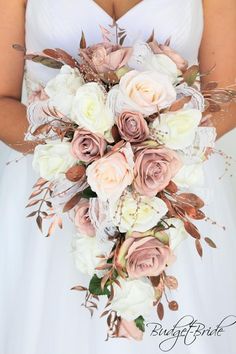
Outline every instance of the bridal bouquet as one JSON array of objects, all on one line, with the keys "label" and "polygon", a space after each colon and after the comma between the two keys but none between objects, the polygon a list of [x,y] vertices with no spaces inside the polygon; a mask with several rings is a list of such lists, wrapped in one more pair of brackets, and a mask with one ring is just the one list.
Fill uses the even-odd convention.
[{"label": "bridal bouquet", "polygon": [[[88,47],[83,33],[77,60],[61,49],[46,49],[40,54],[26,54],[26,58],[58,70],[53,78],[43,87],[39,87],[31,93],[28,108],[29,129],[25,139],[39,142],[34,152],[33,167],[40,175],[40,179],[36,182],[27,207],[38,206],[28,217],[35,217],[41,231],[46,220],[51,222],[46,236],[51,235],[57,226],[62,227],[61,213],[67,213],[75,226],[75,234],[73,238],[73,252],[77,269],[90,277],[88,286],[77,285],[73,289],[85,292],[85,305],[92,314],[100,297],[107,299],[102,315],[107,317],[108,337],[127,337],[141,340],[145,327],[145,323],[154,305],[161,320],[164,314],[163,299],[167,302],[169,309],[174,311],[178,310],[178,303],[168,298],[168,291],[178,288],[177,278],[167,274],[167,268],[175,262],[175,251],[179,244],[188,237],[192,238],[196,250],[201,257],[203,252],[201,235],[193,221],[207,219],[201,209],[205,202],[194,193],[203,185],[203,164],[213,150],[216,133],[209,120],[210,112],[218,109],[221,101],[229,99],[230,93],[218,90],[215,83],[211,83],[201,91],[199,83],[199,70],[197,65],[189,67],[187,61],[171,49],[169,40],[164,44],[159,44],[152,35],[146,42],[136,41],[132,47],[124,47],[123,42],[126,35],[124,30],[116,27],[116,44],[112,43],[110,30],[102,28],[103,43]],[[205,238],[205,242],[211,247],[217,247],[211,239]]]}]

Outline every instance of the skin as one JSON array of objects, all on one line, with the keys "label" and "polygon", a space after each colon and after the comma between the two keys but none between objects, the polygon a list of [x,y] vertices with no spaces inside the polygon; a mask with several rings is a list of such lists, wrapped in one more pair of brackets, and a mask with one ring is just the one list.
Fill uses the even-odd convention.
[{"label": "skin", "polygon": [[[16,43],[24,46],[24,35],[25,9],[26,5],[25,0],[12,0],[10,1],[0,0],[0,53],[4,53],[0,58],[0,139],[5,143],[14,149],[24,153],[32,152],[34,148],[34,144],[28,142],[24,142],[24,136],[28,125],[26,117],[26,108],[20,101],[21,97],[24,68],[24,61],[23,54],[12,49],[12,44]],[[236,49],[236,42],[235,38],[236,28],[236,4],[235,0],[203,0],[205,26],[199,54],[200,63],[200,69],[202,73],[206,72],[217,63],[215,70],[210,75],[201,78],[203,85],[210,81],[218,81],[220,87],[226,87],[235,83],[236,77],[235,65],[234,64]],[[213,121],[219,137],[236,127],[236,103],[231,103],[227,108],[227,112],[224,112],[224,119],[222,119],[222,113],[213,113]],[[114,14],[116,19],[121,17],[129,10],[140,2],[140,0],[116,0],[112,1],[102,0],[96,0],[97,4],[103,8],[112,18]]]}]

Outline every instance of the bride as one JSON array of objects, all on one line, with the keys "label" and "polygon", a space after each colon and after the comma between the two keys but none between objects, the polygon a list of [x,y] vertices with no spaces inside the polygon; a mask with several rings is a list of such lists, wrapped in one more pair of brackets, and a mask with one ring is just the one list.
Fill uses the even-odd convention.
[{"label": "bride", "polygon": [[[215,69],[207,76],[202,76],[202,84],[216,80],[222,88],[235,82],[236,24],[236,0],[128,0],[69,0],[0,0],[0,140],[5,144],[0,147],[3,161],[19,159],[18,163],[2,164],[0,179],[0,323],[0,354],[142,354],[146,352],[153,354],[163,350],[162,343],[166,338],[148,326],[142,343],[121,339],[105,341],[105,323],[96,315],[92,320],[81,305],[82,295],[69,289],[75,285],[86,282],[75,270],[71,254],[71,240],[70,231],[58,233],[47,239],[39,234],[34,223],[25,217],[24,207],[31,188],[36,178],[32,170],[30,154],[21,159],[16,152],[33,152],[34,145],[23,140],[27,128],[26,107],[21,100],[24,73],[28,93],[46,83],[56,73],[52,70],[31,62],[25,64],[21,53],[12,49],[14,43],[24,44],[28,52],[39,52],[46,48],[60,47],[76,57],[82,29],[85,33],[88,45],[102,41],[99,26],[109,27],[114,16],[120,26],[127,31],[127,45],[138,39],[146,40],[154,28],[157,41],[162,43],[170,36],[172,47],[188,59],[190,66],[199,60],[202,74],[217,63]],[[207,200],[206,213],[217,225],[206,222],[201,227],[201,233],[205,236],[212,236],[218,246],[216,250],[204,248],[204,257],[200,261],[191,243],[186,242],[178,251],[179,260],[174,264],[172,271],[179,281],[180,287],[175,296],[180,305],[179,312],[167,312],[161,324],[164,329],[171,330],[182,317],[191,316],[196,322],[193,328],[189,329],[188,321],[184,320],[189,335],[178,339],[170,352],[174,354],[208,354],[235,353],[236,315],[236,269],[234,265],[236,248],[234,204],[231,200],[230,187],[226,180],[219,181],[222,165],[216,156],[206,163],[206,190]],[[219,138],[236,126],[236,108],[233,102],[221,118],[223,113],[214,113],[213,120]],[[221,323],[222,331],[212,334],[196,331],[199,327],[213,330]],[[151,322],[158,322],[157,314],[152,314]]]}]

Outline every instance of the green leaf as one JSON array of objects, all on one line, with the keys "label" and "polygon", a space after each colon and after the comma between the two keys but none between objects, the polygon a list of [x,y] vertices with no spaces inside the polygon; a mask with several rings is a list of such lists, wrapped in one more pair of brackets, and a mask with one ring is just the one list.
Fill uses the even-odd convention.
[{"label": "green leaf", "polygon": [[102,278],[98,278],[97,275],[94,275],[90,281],[89,288],[90,293],[92,293],[94,295],[105,295],[110,296],[110,292],[107,285],[106,284],[103,290],[101,288],[101,284]]},{"label": "green leaf", "polygon": [[92,191],[90,187],[87,188],[80,194],[82,198],[84,198],[88,199],[97,197],[97,194],[96,193]]},{"label": "green leaf", "polygon": [[145,332],[145,323],[144,325],[145,320],[144,320],[143,316],[140,316],[134,320],[135,323],[137,327],[138,328],[143,332]]}]

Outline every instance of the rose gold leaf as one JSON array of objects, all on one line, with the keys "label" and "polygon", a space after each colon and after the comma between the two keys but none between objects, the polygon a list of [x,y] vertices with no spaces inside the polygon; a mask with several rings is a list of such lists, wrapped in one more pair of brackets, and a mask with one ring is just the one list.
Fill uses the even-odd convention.
[{"label": "rose gold leaf", "polygon": [[164,308],[162,303],[160,301],[157,306],[157,314],[160,320],[162,320],[164,316]]},{"label": "rose gold leaf", "polygon": [[154,29],[153,29],[151,34],[147,40],[146,43],[149,43],[154,41],[155,37],[155,33]]},{"label": "rose gold leaf", "polygon": [[195,245],[198,253],[201,258],[203,254],[203,250],[200,242],[199,239],[196,239],[195,241]]},{"label": "rose gold leaf", "polygon": [[101,287],[102,291],[103,291],[107,281],[110,277],[110,273],[109,273],[104,276],[103,277],[101,281]]},{"label": "rose gold leaf", "polygon": [[114,139],[115,143],[119,141],[120,140],[120,136],[118,128],[115,124],[114,126],[113,126],[111,131],[113,139]]},{"label": "rose gold leaf", "polygon": [[197,76],[199,72],[199,67],[196,65],[194,65],[190,67],[183,73],[183,78],[186,83],[190,86],[192,86],[196,80]]},{"label": "rose gold leaf", "polygon": [[79,286],[76,286],[72,288],[71,289],[71,290],[82,291],[87,291],[88,289],[82,286],[78,285]]},{"label": "rose gold leaf", "polygon": [[160,281],[160,276],[151,276],[150,278],[151,284],[152,282],[153,287],[157,287],[159,285]]},{"label": "rose gold leaf", "polygon": [[165,191],[166,190],[171,193],[176,193],[178,190],[178,188],[176,184],[172,181],[168,182],[170,183],[165,187]]},{"label": "rose gold leaf", "polygon": [[176,290],[178,287],[178,283],[177,279],[173,276],[167,276],[164,278],[164,282],[167,287],[172,290]]},{"label": "rose gold leaf", "polygon": [[183,107],[186,103],[190,102],[191,98],[191,96],[186,96],[184,97],[183,97],[177,100],[170,106],[169,111],[174,112],[179,110],[183,108]]},{"label": "rose gold leaf", "polygon": [[64,228],[63,227],[62,218],[58,216],[57,221],[57,223],[60,229]]},{"label": "rose gold leaf", "polygon": [[192,224],[192,223],[188,221],[184,221],[184,225],[185,229],[190,235],[191,236],[196,239],[200,239],[201,237],[199,232],[196,226]]},{"label": "rose gold leaf", "polygon": [[47,237],[51,236],[55,230],[57,223],[57,219],[55,219],[51,224],[48,230],[48,232],[46,236]]},{"label": "rose gold leaf", "polygon": [[47,183],[48,181],[42,178],[39,178],[38,180],[33,187],[36,188],[37,187],[41,187]]},{"label": "rose gold leaf", "polygon": [[206,237],[204,239],[207,244],[211,247],[213,248],[217,248],[216,244],[210,239],[210,238]]},{"label": "rose gold leaf", "polygon": [[80,47],[81,49],[85,49],[87,47],[86,42],[85,36],[83,31],[82,31],[80,43]]},{"label": "rose gold leaf", "polygon": [[33,206],[40,202],[42,200],[34,200],[32,201],[26,205],[26,208]]},{"label": "rose gold leaf", "polygon": [[36,219],[36,224],[37,222],[38,227],[42,233],[42,218],[39,214]]},{"label": "rose gold leaf", "polygon": [[30,199],[42,193],[42,190],[37,190],[33,191],[29,198]]},{"label": "rose gold leaf", "polygon": [[67,212],[72,209],[77,205],[81,198],[80,194],[78,193],[74,195],[65,205],[63,209],[64,214],[66,212]]},{"label": "rose gold leaf", "polygon": [[47,206],[50,208],[52,208],[52,203],[49,201],[45,201]]},{"label": "rose gold leaf", "polygon": [[124,36],[120,38],[119,43],[121,46],[123,45],[124,41],[127,36],[126,33]]},{"label": "rose gold leaf", "polygon": [[199,209],[203,207],[204,205],[204,204],[203,200],[194,194],[192,193],[181,193],[176,196],[176,199],[185,203],[186,203],[190,204]]},{"label": "rose gold leaf", "polygon": [[36,215],[37,213],[37,211],[35,211],[27,215],[27,217],[32,217]]},{"label": "rose gold leaf", "polygon": [[101,318],[107,315],[110,311],[111,310],[107,310],[103,312],[100,316],[100,318]]},{"label": "rose gold leaf", "polygon": [[168,307],[169,305],[169,309],[173,311],[177,311],[179,307],[178,303],[175,301],[171,301],[170,303],[169,301]]},{"label": "rose gold leaf", "polygon": [[31,135],[36,136],[40,134],[48,133],[48,128],[50,131],[51,127],[48,123],[46,123],[41,125],[33,132],[33,134]]},{"label": "rose gold leaf", "polygon": [[85,174],[86,173],[86,169],[85,166],[81,165],[77,165],[72,167],[66,172],[66,177],[69,181],[76,182],[80,180]]},{"label": "rose gold leaf", "polygon": [[57,59],[61,58],[60,57],[57,52],[58,51],[56,51],[53,49],[47,49],[43,50],[43,52],[44,54],[57,60]]}]

